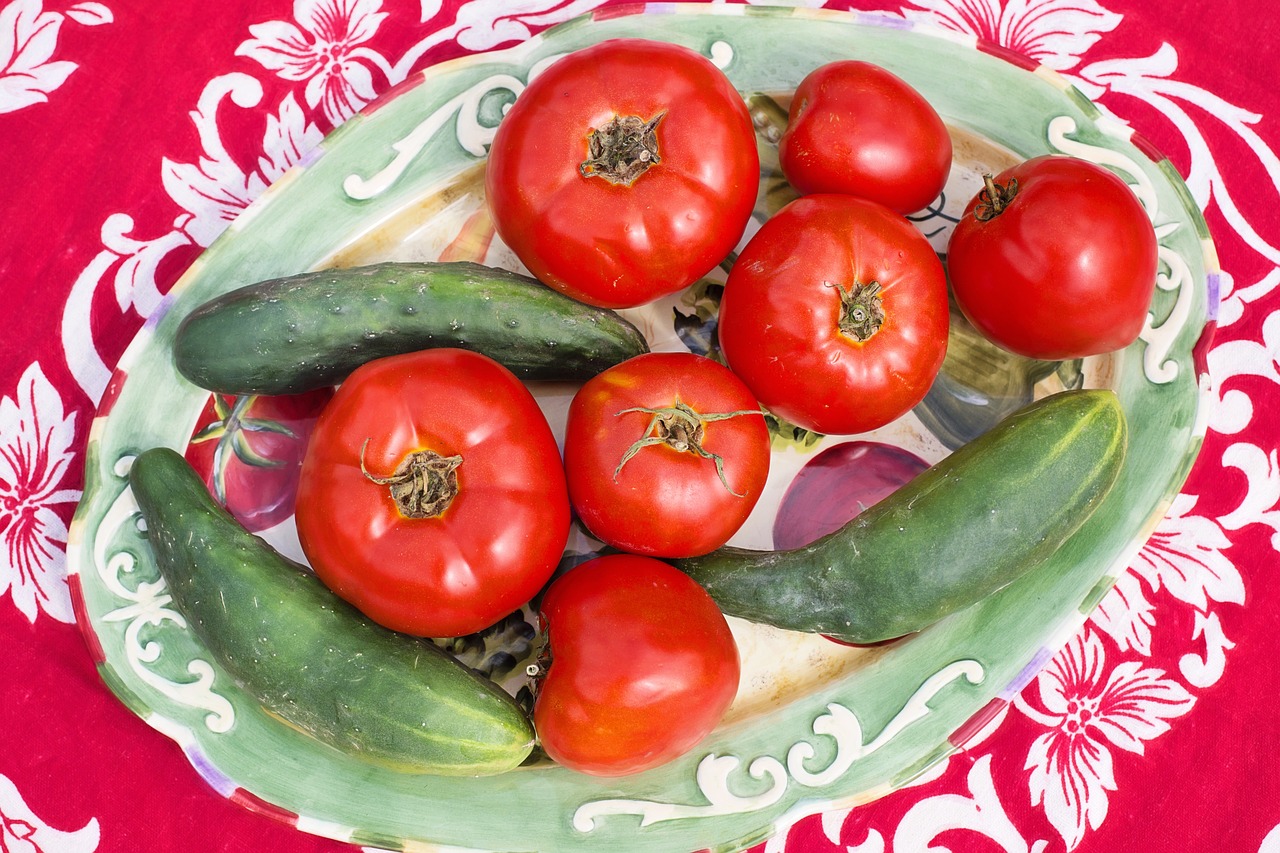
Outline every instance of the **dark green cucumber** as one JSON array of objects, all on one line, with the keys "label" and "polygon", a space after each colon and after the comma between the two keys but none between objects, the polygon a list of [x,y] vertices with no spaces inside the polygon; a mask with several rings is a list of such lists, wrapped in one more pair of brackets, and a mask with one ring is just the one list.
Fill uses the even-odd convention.
[{"label": "dark green cucumber", "polygon": [[642,333],[618,314],[576,301],[527,276],[470,262],[388,262],[362,267],[316,271],[255,283],[229,292],[195,309],[179,326],[172,349],[179,372],[199,387],[226,394],[289,394],[338,383],[360,364],[381,357],[435,347],[456,347],[480,352],[497,360],[523,380],[585,380],[608,367],[649,350]]},{"label": "dark green cucumber", "polygon": [[328,745],[370,763],[407,773],[474,776],[501,773],[519,765],[532,750],[534,736],[529,720],[512,697],[429,642],[389,631],[371,622],[329,591],[308,569],[288,559],[239,524],[218,505],[184,459],[171,449],[159,448],[141,453],[132,464],[129,480],[146,525],[148,539],[173,602],[215,661],[272,716]]},{"label": "dark green cucumber", "polygon": [[1118,478],[1127,450],[1127,422],[1117,396],[1109,390],[1075,390],[1058,393],[1024,406],[834,532],[805,547],[786,551],[759,551],[726,547],[705,556],[677,561],[677,565],[703,586],[727,614],[788,629],[820,633],[853,643],[871,643],[910,634],[975,603],[1018,578],[1050,556],[1089,518]]}]

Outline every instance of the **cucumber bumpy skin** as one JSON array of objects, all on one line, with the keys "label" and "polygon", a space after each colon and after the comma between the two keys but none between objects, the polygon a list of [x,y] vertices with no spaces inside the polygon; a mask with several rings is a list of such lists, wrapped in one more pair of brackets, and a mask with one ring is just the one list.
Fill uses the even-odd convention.
[{"label": "cucumber bumpy skin", "polygon": [[508,694],[431,643],[389,631],[369,621],[327,589],[308,569],[276,552],[268,543],[247,531],[216,503],[184,458],[168,448],[146,450],[133,461],[129,477],[159,569],[175,605],[216,662],[273,717],[355,758],[403,773],[476,776],[502,773],[519,765],[531,752],[535,738],[528,717]]},{"label": "cucumber bumpy skin", "polygon": [[180,323],[172,348],[178,371],[199,387],[224,394],[291,394],[338,383],[357,367],[376,358],[435,347],[454,347],[476,351],[496,359],[523,380],[584,380],[617,363],[649,350],[643,334],[618,314],[576,301],[527,276],[470,262],[388,262],[360,267],[315,271],[256,283],[228,292],[197,308]]},{"label": "cucumber bumpy skin", "polygon": [[831,534],[805,547],[782,551],[761,551],[730,547],[675,563],[700,583],[727,614],[787,629],[819,633],[854,644],[873,643],[915,633],[947,615],[974,604],[1039,565],[1084,524],[1113,486],[1125,462],[1128,424],[1116,394],[1108,390],[1073,390],[1058,393],[1024,406]]}]

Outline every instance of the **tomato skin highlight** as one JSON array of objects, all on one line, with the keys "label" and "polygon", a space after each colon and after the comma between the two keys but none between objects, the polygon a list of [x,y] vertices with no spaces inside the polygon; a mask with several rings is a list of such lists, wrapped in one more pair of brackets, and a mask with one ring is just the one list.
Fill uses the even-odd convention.
[{"label": "tomato skin highlight", "polygon": [[1043,155],[1016,165],[993,177],[996,185],[1006,187],[1016,180],[1017,192],[1002,211],[983,222],[976,217],[986,190],[972,198],[948,243],[947,262],[957,304],[976,329],[991,341],[1017,355],[1046,360],[1074,359],[1122,349],[1136,340],[1143,328],[1155,286],[1158,267],[1158,246],[1151,220],[1132,190],[1115,173],[1087,161],[1063,155]]},{"label": "tomato skin highlight", "polygon": [[[729,275],[719,311],[720,346],[728,364],[767,409],[796,425],[823,434],[856,434],[884,426],[907,412],[924,398],[946,355],[949,309],[944,268],[926,239],[902,216],[874,202],[843,195],[817,194],[793,200],[764,224],[740,254]],[[876,331],[863,341],[841,330],[844,292],[875,282],[884,319]]]},{"label": "tomato skin highlight", "polygon": [[[554,62],[530,81],[498,126],[490,149],[485,192],[499,236],[536,278],[581,301],[605,308],[632,307],[680,290],[719,264],[736,245],[754,208],[759,184],[759,160],[753,127],[745,102],[723,73],[706,58],[683,46],[641,39],[614,39],[577,51]],[[655,120],[656,161],[629,184],[615,184],[600,176],[585,177],[581,169],[588,158],[590,134],[617,116],[634,116],[646,122]]]},{"label": "tomato skin highlight", "polygon": [[952,163],[953,145],[945,124],[931,104],[907,82],[883,68],[864,61],[846,60],[827,63],[810,72],[797,88],[789,110],[788,125],[779,142],[779,163],[788,182],[802,194],[843,193],[875,201],[903,214],[917,212],[934,201],[945,185]]},{"label": "tomato skin highlight", "polygon": [[[553,432],[529,391],[511,372],[486,356],[457,349],[434,349],[376,360],[357,369],[340,387],[316,423],[301,470],[296,518],[300,543],[312,567],[327,586],[382,626],[418,636],[453,637],[480,631],[531,599],[553,573],[567,540],[570,514],[563,469]],[[372,480],[390,476],[409,453],[425,449],[446,457],[459,456],[456,497],[438,517],[407,518],[387,487]]]},{"label": "tomato skin highlight", "polygon": [[[607,544],[631,552],[664,558],[702,555],[724,544],[742,525],[760,497],[769,471],[770,439],[763,415],[751,391],[729,370],[708,358],[690,353],[665,352],[640,355],[606,370],[584,384],[572,400],[566,425],[564,457],[572,506],[587,529]],[[636,443],[653,434],[654,414],[627,409],[669,409],[681,402],[705,419],[699,445],[704,453],[676,449],[668,443],[653,443],[634,450]],[[722,481],[714,458],[719,456],[724,476]]]},{"label": "tomato skin highlight", "polygon": [[551,650],[551,663],[537,688],[533,718],[543,749],[557,762],[576,771],[599,776],[622,776],[651,769],[687,753],[719,723],[737,693],[741,670],[737,646],[725,617],[706,593],[686,575],[666,563],[648,557],[620,554],[595,558],[572,569],[554,581],[542,600],[540,612]]}]

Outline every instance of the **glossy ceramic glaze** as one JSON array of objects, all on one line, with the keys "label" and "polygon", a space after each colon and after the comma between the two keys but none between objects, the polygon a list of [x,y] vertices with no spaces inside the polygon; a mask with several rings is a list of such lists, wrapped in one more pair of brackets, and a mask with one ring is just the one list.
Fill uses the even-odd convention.
[{"label": "glossy ceramic glaze", "polygon": [[[104,398],[90,436],[85,489],[68,548],[79,620],[106,684],[142,719],[179,743],[198,772],[221,794],[317,834],[390,849],[585,850],[739,849],[761,839],[798,814],[872,799],[903,786],[983,728],[1077,628],[1149,535],[1182,484],[1205,432],[1205,376],[1197,357],[1212,326],[1219,270],[1206,228],[1175,170],[1129,129],[1107,118],[1056,74],[963,36],[919,29],[904,20],[779,8],[661,4],[572,21],[508,51],[462,59],[431,68],[353,118],[268,191],[192,266],[127,351]],[[601,781],[541,761],[498,777],[462,780],[402,775],[372,768],[310,740],[270,719],[219,670],[172,606],[151,559],[126,482],[129,461],[147,446],[185,447],[209,398],[175,373],[169,347],[182,316],[211,297],[241,284],[328,265],[395,259],[469,258],[518,269],[516,259],[493,237],[482,198],[484,151],[504,108],[542,65],[569,51],[615,36],[640,36],[682,43],[713,59],[751,101],[758,120],[764,176],[757,218],[762,220],[791,196],[777,174],[773,144],[788,94],[808,71],[823,62],[852,56],[884,65],[920,90],[945,118],[955,140],[955,167],[941,199],[914,219],[939,250],[982,173],[1046,151],[1071,154],[1111,167],[1132,186],[1153,219],[1160,242],[1160,277],[1147,328],[1138,342],[1115,356],[1062,364],[1028,363],[995,351],[957,322],[942,379],[917,411],[859,440],[895,447],[927,463],[940,458],[1022,402],[1069,386],[1109,386],[1120,395],[1132,426],[1129,461],[1118,485],[1097,514],[1049,563],[987,601],[903,641],[864,650],[733,621],[744,660],[743,689],[724,723],[692,753],[668,766],[629,778]],[[720,270],[686,292],[629,313],[656,348],[711,353]],[[794,475],[826,448],[853,439],[816,436],[775,421],[773,466],[765,495],[734,544],[770,548],[776,511]],[[522,660],[537,646],[528,611],[475,641],[454,644],[474,664],[504,650],[493,671],[513,693],[523,686]],[[534,391],[558,433],[573,386],[541,384]],[[289,521],[262,534],[297,557]],[[570,562],[598,546],[579,532],[570,543]]]}]

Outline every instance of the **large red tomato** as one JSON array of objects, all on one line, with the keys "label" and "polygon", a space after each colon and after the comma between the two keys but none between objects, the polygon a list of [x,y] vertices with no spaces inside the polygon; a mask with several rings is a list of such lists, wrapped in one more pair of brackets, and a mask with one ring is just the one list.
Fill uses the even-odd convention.
[{"label": "large red tomato", "polygon": [[706,357],[689,353],[648,353],[609,368],[584,384],[572,401],[567,419],[564,453],[571,503],[586,527],[601,540],[620,549],[653,556],[684,557],[704,554],[724,544],[741,526],[757,502],[768,475],[771,441],[760,407],[748,388],[728,369]]},{"label": "large red tomato", "polygon": [[560,58],[531,80],[499,124],[488,156],[486,193],[498,233],[534,276],[562,292],[594,305],[613,308],[634,306],[680,290],[720,263],[736,245],[754,208],[759,182],[759,163],[754,130],[744,101],[723,73],[705,57],[679,45],[640,39],[613,39]]},{"label": "large red tomato", "polygon": [[801,193],[845,193],[875,201],[903,214],[919,211],[935,200],[948,178],[954,148],[943,120],[929,102],[907,82],[883,68],[865,61],[843,60],[822,65],[802,80],[790,105],[788,125],[779,142],[780,165],[787,180]]},{"label": "large red tomato", "polygon": [[541,619],[548,638],[549,665],[537,682],[533,719],[543,748],[552,759],[574,770],[598,776],[621,776],[657,767],[689,751],[717,725],[735,697],[741,674],[737,647],[726,620],[710,596],[689,577],[666,563],[638,555],[610,555],[582,563],[554,581],[540,604]]},{"label": "large red tomato", "polygon": [[1122,349],[1134,341],[1143,329],[1156,282],[1158,246],[1152,222],[1132,190],[1115,173],[1087,161],[1060,155],[1043,155],[1014,166],[998,174],[969,203],[948,244],[947,262],[957,304],[978,331],[995,343],[1016,354],[1047,361],[1078,358]]},{"label": "large red tomato", "polygon": [[950,318],[944,268],[926,239],[904,217],[873,202],[842,195],[818,194],[795,199],[764,224],[738,257],[726,282],[719,314],[719,339],[725,359],[767,409],[798,426],[824,434],[853,434],[878,428],[906,413],[925,396],[945,357]]},{"label": "large red tomato", "polygon": [[421,636],[456,637],[483,629],[532,598],[553,573],[567,540],[570,514],[562,465],[555,437],[531,394],[509,370],[481,354],[445,348],[383,358],[361,366],[344,381],[317,423],[305,456],[298,491],[296,518],[300,544],[318,576],[340,596],[385,627]]}]

